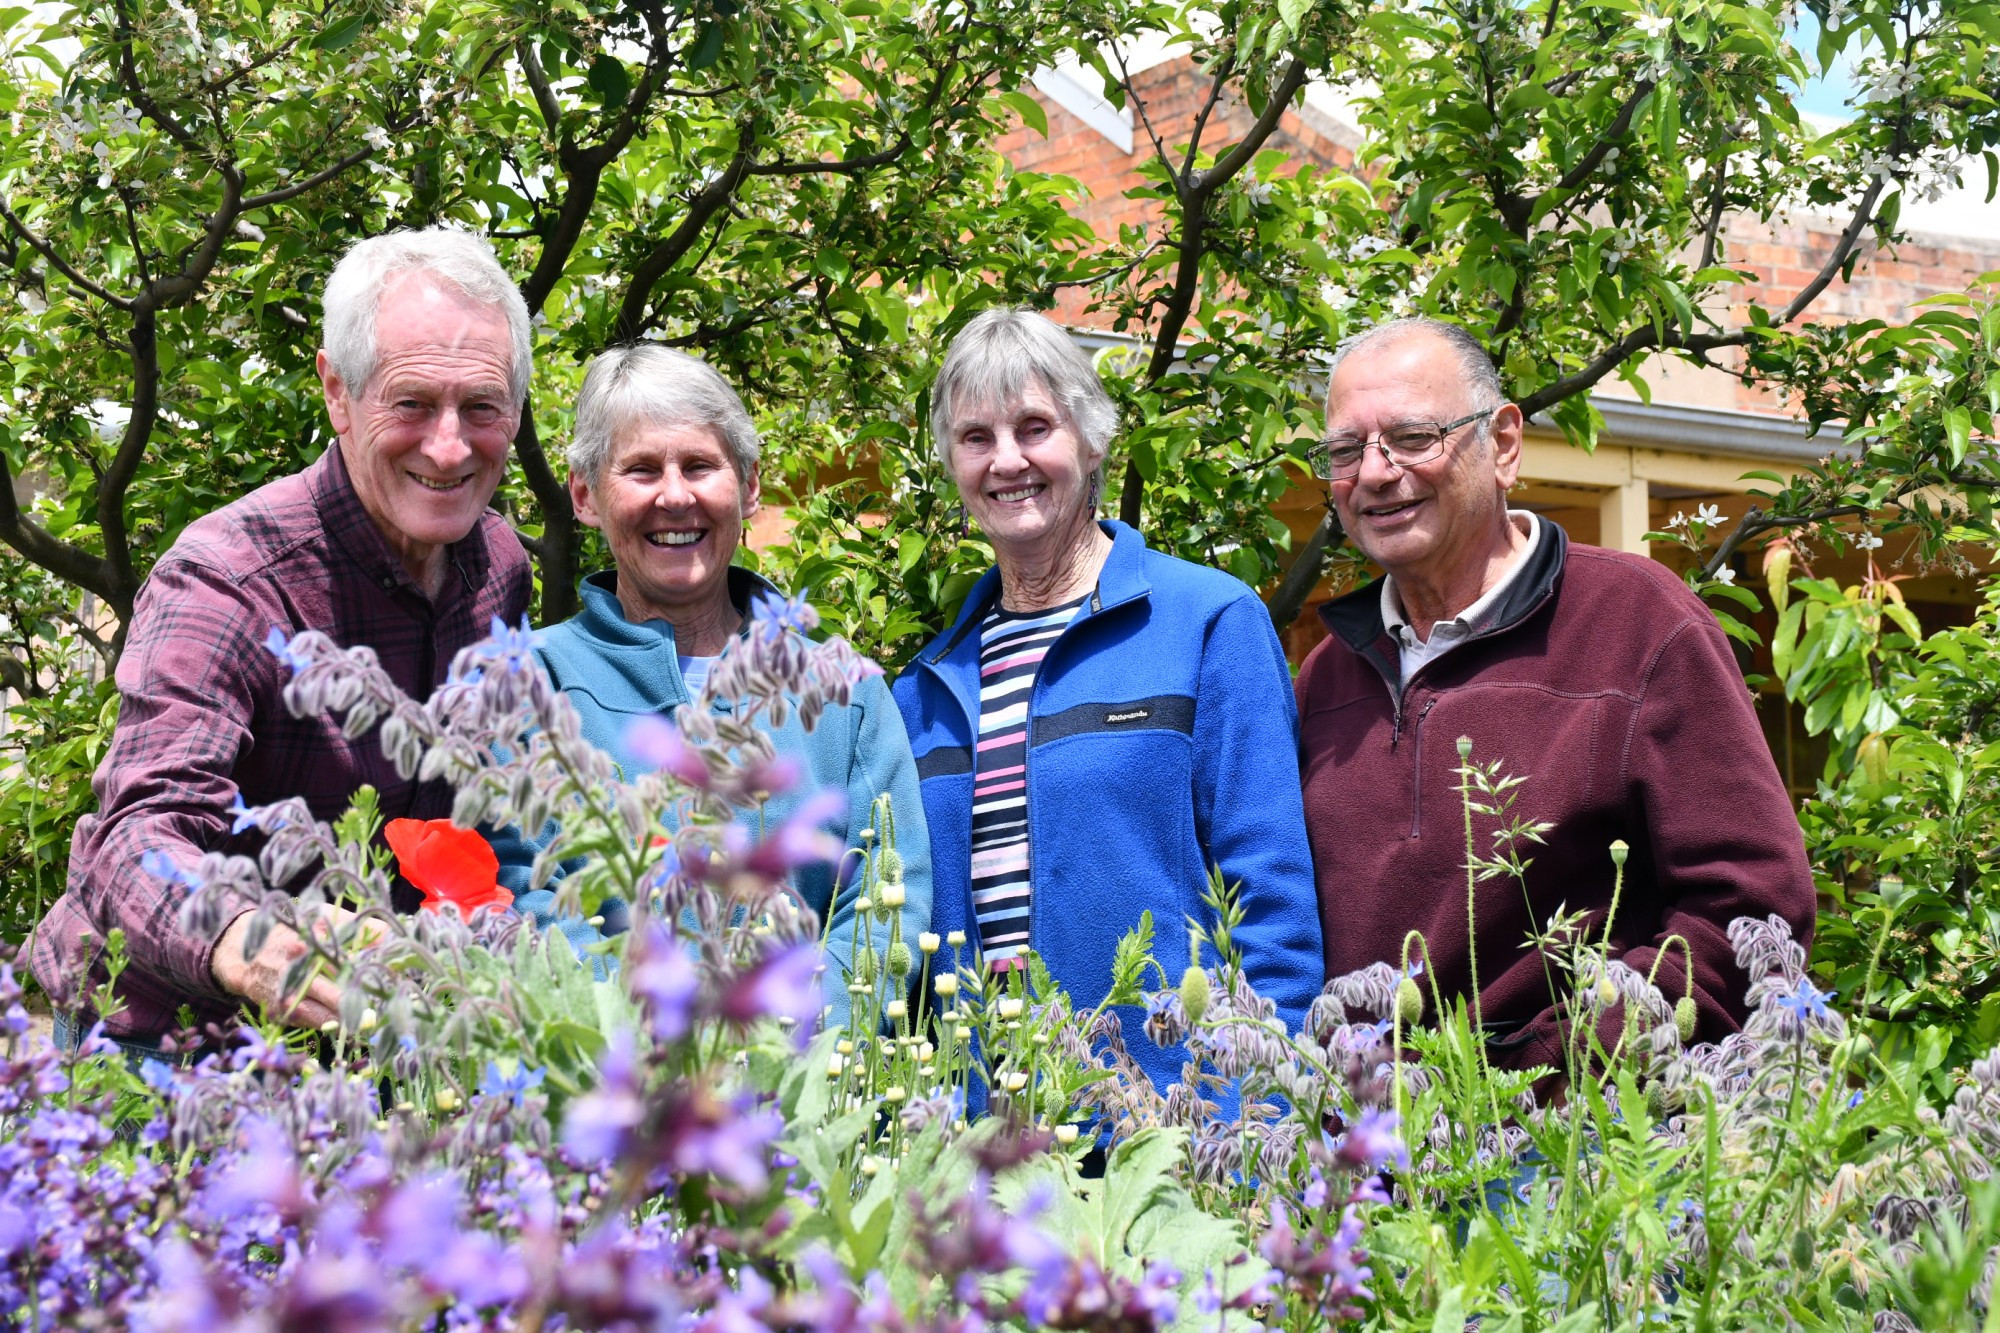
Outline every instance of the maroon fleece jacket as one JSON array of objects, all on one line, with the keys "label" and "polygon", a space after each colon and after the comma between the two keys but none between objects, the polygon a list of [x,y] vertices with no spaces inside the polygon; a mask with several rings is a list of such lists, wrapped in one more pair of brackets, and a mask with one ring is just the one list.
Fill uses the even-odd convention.
[{"label": "maroon fleece jacket", "polygon": [[[1398,645],[1382,624],[1379,585],[1370,585],[1321,609],[1332,636],[1313,651],[1297,676],[1305,811],[1315,862],[1328,977],[1398,958],[1406,930],[1422,931],[1446,1002],[1470,989],[1464,825],[1457,778],[1457,739],[1471,737],[1474,762],[1500,760],[1506,773],[1523,777],[1514,813],[1553,823],[1522,885],[1507,876],[1480,883],[1474,898],[1482,1005],[1491,1057],[1505,1067],[1562,1066],[1562,1041],[1542,960],[1524,941],[1559,908],[1591,912],[1591,938],[1600,935],[1614,884],[1608,844],[1621,838],[1631,847],[1611,951],[1642,972],[1652,967],[1661,940],[1678,933],[1692,946],[1699,1040],[1717,1040],[1742,1024],[1746,983],[1725,933],[1734,917],[1778,914],[1807,943],[1815,914],[1814,888],[1796,817],[1771,757],[1734,655],[1711,613],[1673,572],[1643,557],[1570,543],[1554,523],[1544,525],[1529,565],[1459,646],[1426,664],[1399,692]],[[1670,1002],[1681,994],[1684,973],[1675,947],[1656,978]],[[1477,845],[1489,853],[1495,819],[1475,814]]]}]

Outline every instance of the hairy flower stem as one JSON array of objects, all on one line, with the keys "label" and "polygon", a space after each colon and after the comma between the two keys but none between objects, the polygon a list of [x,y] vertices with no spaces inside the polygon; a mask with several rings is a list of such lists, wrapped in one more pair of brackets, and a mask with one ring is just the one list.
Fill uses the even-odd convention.
[{"label": "hairy flower stem", "polygon": [[[1472,1022],[1472,1039],[1475,1073],[1492,1107],[1492,1123],[1497,1133],[1504,1122],[1487,1055],[1480,982],[1477,961],[1477,857],[1473,820],[1473,770],[1471,764],[1472,743],[1469,737],[1458,738],[1457,749],[1461,762],[1459,769],[1461,803],[1464,821],[1469,985]],[[1471,1133],[1476,1157],[1477,1129],[1472,1127]]]}]

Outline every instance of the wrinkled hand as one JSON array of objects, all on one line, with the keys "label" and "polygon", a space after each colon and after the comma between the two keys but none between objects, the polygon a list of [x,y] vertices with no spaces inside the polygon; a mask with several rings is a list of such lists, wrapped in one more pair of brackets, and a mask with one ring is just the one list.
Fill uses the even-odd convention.
[{"label": "wrinkled hand", "polygon": [[240,997],[291,1027],[316,1028],[337,1017],[341,991],[331,978],[314,975],[301,994],[280,997],[279,989],[290,963],[308,950],[305,942],[291,927],[274,923],[258,952],[246,961],[243,946],[253,914],[246,912],[236,917],[226,929],[214,949],[211,966],[214,977],[224,990]]}]

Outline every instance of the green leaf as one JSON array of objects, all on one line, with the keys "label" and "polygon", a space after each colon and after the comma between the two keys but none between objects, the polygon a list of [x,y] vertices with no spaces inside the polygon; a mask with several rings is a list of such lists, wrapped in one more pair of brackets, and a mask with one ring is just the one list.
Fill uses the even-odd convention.
[{"label": "green leaf", "polygon": [[715,64],[722,54],[726,36],[723,23],[712,20],[702,28],[697,39],[687,57],[687,68],[692,71],[704,70]]},{"label": "green leaf", "polygon": [[627,103],[631,90],[631,78],[623,62],[608,54],[598,56],[591,66],[587,76],[587,84],[597,92],[606,108],[621,108]]},{"label": "green leaf", "polygon": [[360,38],[373,21],[371,15],[365,11],[331,23],[312,39],[309,45],[320,50],[331,52],[344,49]]},{"label": "green leaf", "polygon": [[1047,114],[1036,98],[1024,91],[1018,90],[1008,90],[997,94],[998,99],[1016,111],[1020,116],[1023,123],[1045,139],[1048,135]]},{"label": "green leaf", "polygon": [[897,561],[899,574],[906,575],[923,557],[928,545],[927,539],[922,532],[913,530],[903,533],[897,540]]}]

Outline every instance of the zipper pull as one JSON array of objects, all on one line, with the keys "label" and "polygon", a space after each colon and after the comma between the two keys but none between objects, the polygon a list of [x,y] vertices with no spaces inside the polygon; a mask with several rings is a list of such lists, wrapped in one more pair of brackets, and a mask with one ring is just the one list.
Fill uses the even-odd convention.
[{"label": "zipper pull", "polygon": [[1396,705],[1392,727],[1391,750],[1395,753],[1399,741],[1402,718],[1402,708],[1399,700]]}]

